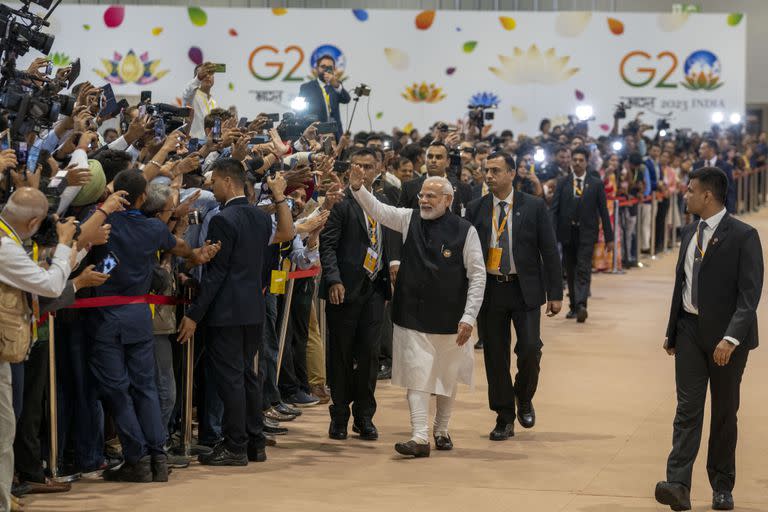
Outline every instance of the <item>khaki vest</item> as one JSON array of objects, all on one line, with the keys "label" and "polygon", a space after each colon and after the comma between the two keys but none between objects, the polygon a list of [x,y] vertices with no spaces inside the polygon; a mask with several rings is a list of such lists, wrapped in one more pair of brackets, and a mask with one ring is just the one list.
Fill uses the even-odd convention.
[{"label": "khaki vest", "polygon": [[[31,329],[32,313],[26,293],[19,289],[14,288],[0,282],[0,361],[12,363],[22,362],[27,358],[31,343]],[[0,230],[0,243],[16,243],[4,233]]]}]

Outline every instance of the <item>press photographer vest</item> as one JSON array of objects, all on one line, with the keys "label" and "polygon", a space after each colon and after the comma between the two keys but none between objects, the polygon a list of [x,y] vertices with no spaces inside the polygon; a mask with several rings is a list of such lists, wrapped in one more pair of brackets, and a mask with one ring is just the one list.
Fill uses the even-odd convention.
[{"label": "press photographer vest", "polygon": [[[0,361],[15,363],[24,361],[28,354],[32,338],[31,326],[32,320],[32,313],[27,294],[21,290],[0,282]],[[16,243],[4,232],[0,230],[0,243]]]},{"label": "press photographer vest", "polygon": [[455,334],[464,312],[468,288],[468,281],[464,264],[463,252],[468,232],[471,226],[469,222],[450,212],[435,220],[423,220],[417,209],[411,217],[408,233],[401,254],[401,265],[398,273],[392,305],[393,309],[393,322],[402,327],[430,334]]}]

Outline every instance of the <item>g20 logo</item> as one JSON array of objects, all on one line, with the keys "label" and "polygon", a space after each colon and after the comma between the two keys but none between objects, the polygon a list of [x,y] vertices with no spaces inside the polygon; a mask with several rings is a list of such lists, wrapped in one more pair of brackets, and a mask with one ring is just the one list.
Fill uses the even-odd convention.
[{"label": "g20 logo", "polygon": [[720,81],[721,75],[721,64],[717,56],[708,50],[698,50],[690,54],[683,63],[683,81],[676,83],[670,81],[679,64],[678,56],[669,51],[663,51],[654,57],[645,51],[636,50],[625,55],[620,63],[620,75],[624,82],[633,87],[644,87],[654,82],[653,86],[659,88],[677,88],[679,84],[690,90],[713,90],[720,87],[725,83]]},{"label": "g20 logo", "polygon": [[[248,62],[249,69],[254,78],[264,81],[271,81],[279,78],[283,81],[303,81],[304,77],[295,75],[304,62],[305,58],[305,51],[299,45],[292,45],[285,47],[282,51],[271,45],[261,45],[251,52]],[[319,59],[326,56],[330,56],[335,60],[337,70],[345,71],[346,63],[346,58],[339,48],[331,45],[321,45],[313,51],[310,57],[310,66],[314,69]],[[285,74],[286,65],[290,66]]]}]

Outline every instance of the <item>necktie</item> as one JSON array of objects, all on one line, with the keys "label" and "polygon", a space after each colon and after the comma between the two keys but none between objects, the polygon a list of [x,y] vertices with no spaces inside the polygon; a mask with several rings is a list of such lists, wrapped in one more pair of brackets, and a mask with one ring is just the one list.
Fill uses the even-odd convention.
[{"label": "necktie", "polygon": [[330,116],[331,112],[330,95],[332,88],[329,84],[326,84],[323,88],[323,92],[328,116]]},{"label": "necktie", "polygon": [[583,178],[576,178],[576,188],[575,193],[576,197],[581,197],[583,193],[582,182]]},{"label": "necktie", "polygon": [[500,267],[499,269],[500,273],[506,275],[510,273],[511,269],[509,249],[510,249],[509,238],[509,232],[507,223],[502,224],[507,215],[506,210],[507,205],[505,201],[500,201],[498,205],[499,207],[499,214],[497,226],[501,227],[503,225],[502,231],[498,239],[498,243],[502,250]]},{"label": "necktie", "polygon": [[694,307],[698,309],[698,285],[699,273],[704,253],[703,240],[703,235],[704,229],[707,225],[705,221],[700,221],[697,228],[697,233],[695,241],[696,246],[692,271],[691,294],[691,300]]}]

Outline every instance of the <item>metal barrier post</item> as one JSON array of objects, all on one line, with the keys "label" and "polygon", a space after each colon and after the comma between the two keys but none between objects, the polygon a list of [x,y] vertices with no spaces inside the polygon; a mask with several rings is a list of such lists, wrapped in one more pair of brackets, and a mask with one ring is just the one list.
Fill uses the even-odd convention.
[{"label": "metal barrier post", "polygon": [[656,260],[656,220],[658,212],[658,203],[656,193],[652,191],[651,204],[651,225],[650,248],[651,260]]},{"label": "metal barrier post", "polygon": [[58,479],[58,427],[57,423],[58,419],[57,410],[57,382],[55,340],[55,323],[53,314],[49,314],[48,323],[49,335],[48,333],[49,343],[49,401],[50,442],[49,465],[49,469],[53,479]]},{"label": "metal barrier post", "polygon": [[737,197],[737,201],[736,210],[737,214],[743,213],[743,201],[744,197],[743,182],[743,176],[738,176],[736,179]]},{"label": "metal barrier post", "polygon": [[637,206],[638,210],[637,211],[636,222],[635,245],[636,263],[638,267],[642,268],[644,265],[641,261],[641,222],[643,217],[642,212],[643,199],[641,197],[638,201]]},{"label": "metal barrier post", "polygon": [[[279,348],[277,362],[276,379],[275,383],[277,384],[280,375],[282,358],[284,353],[285,340],[287,333],[287,324],[291,306],[293,289],[294,287],[294,280],[290,279],[288,282],[285,297],[284,306],[280,321],[279,344]],[[294,271],[296,266],[292,263],[291,264],[290,271]]]},{"label": "metal barrier post", "polygon": [[672,221],[671,238],[671,250],[674,250],[676,248],[677,240],[677,226],[682,226],[681,211],[680,213],[679,203],[678,192],[674,192],[670,200],[671,217]]},{"label": "metal barrier post", "polygon": [[623,269],[618,269],[619,257],[619,253],[623,244],[622,230],[620,224],[620,202],[617,197],[614,201],[613,215],[614,214],[613,226],[614,238],[614,245],[612,257],[612,265],[611,274],[619,274],[624,273]]},{"label": "metal barrier post", "polygon": [[[181,441],[181,455],[189,458],[192,454],[192,412],[194,357],[195,336],[194,335],[182,346],[182,358],[184,362],[184,376],[182,388],[183,395],[182,410]],[[191,303],[192,297],[192,288],[187,288],[187,298]]]},{"label": "metal barrier post", "polygon": [[757,173],[751,171],[750,176],[750,191],[751,189],[750,195],[752,207],[752,211],[756,211],[759,209],[757,189]]}]

